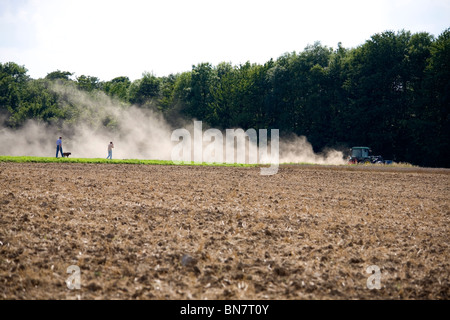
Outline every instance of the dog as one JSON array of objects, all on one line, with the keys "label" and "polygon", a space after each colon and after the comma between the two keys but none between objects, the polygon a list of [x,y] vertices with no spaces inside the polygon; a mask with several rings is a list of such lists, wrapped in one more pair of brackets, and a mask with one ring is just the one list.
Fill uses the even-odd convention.
[{"label": "dog", "polygon": [[71,152],[65,152],[64,154],[63,152],[63,157],[69,157],[70,154],[71,156]]}]

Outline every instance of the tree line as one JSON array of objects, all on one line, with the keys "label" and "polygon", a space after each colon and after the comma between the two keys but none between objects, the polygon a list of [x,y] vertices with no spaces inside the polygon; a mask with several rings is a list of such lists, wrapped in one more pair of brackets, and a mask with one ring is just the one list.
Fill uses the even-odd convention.
[{"label": "tree line", "polygon": [[54,83],[74,86],[89,93],[103,92],[127,105],[136,105],[142,108],[150,108],[162,113],[170,120],[179,117],[202,120],[211,127],[222,129],[232,128],[279,129],[281,136],[305,135],[317,151],[330,147],[347,148],[353,146],[368,146],[387,159],[434,167],[450,167],[450,127],[449,104],[450,82],[450,27],[437,37],[425,32],[412,34],[408,31],[388,31],[374,35],[362,45],[348,50],[339,43],[336,50],[317,42],[300,52],[286,53],[263,64],[247,63],[236,65],[224,62],[214,66],[206,62],[194,65],[190,71],[159,77],[146,71],[139,80],[132,81],[126,76],[117,77],[109,81],[102,81],[97,77],[83,75],[76,77],[71,72],[57,70],[40,79],[30,79],[25,67],[12,62],[0,63],[0,112],[6,116],[5,125],[17,129],[29,118],[57,125],[76,117],[76,113],[61,102],[65,99],[51,88]]}]

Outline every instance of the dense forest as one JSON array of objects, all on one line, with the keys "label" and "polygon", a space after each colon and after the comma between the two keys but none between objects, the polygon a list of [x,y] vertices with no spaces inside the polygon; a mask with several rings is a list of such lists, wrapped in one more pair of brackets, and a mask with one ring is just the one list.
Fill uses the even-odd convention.
[{"label": "dense forest", "polygon": [[[101,91],[123,103],[124,107],[131,105],[157,110],[170,121],[178,117],[201,120],[212,127],[222,129],[230,128],[279,129],[282,136],[293,134],[306,136],[317,151],[327,148],[346,148],[362,144],[388,159],[425,166],[450,167],[450,126],[449,105],[450,83],[450,27],[437,37],[425,32],[413,34],[404,30],[396,32],[388,31],[374,35],[362,45],[348,50],[339,43],[336,50],[317,43],[308,46],[301,52],[287,53],[262,65],[248,62],[237,66],[224,62],[214,66],[207,62],[194,65],[191,71],[160,77],[144,72],[141,79],[133,81],[123,75],[106,82],[88,75],[75,76],[72,72],[59,70],[48,73],[44,79],[30,79],[25,67],[13,62],[0,63],[0,111],[5,127],[20,128],[28,118],[58,126],[77,117],[77,113],[63,103],[64,97],[51,88],[55,82],[91,93]],[[105,119],[102,125],[114,131],[113,119]]]}]

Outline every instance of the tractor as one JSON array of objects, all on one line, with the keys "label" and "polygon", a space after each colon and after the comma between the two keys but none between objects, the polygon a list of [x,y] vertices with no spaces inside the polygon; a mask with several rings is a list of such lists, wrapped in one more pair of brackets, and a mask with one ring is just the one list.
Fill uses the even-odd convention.
[{"label": "tractor", "polygon": [[369,147],[354,147],[350,149],[351,153],[351,155],[349,158],[349,164],[356,164],[360,163],[367,164],[389,164],[392,162],[390,161],[385,161],[382,156],[378,155],[379,156],[375,156],[371,155],[372,151]]}]

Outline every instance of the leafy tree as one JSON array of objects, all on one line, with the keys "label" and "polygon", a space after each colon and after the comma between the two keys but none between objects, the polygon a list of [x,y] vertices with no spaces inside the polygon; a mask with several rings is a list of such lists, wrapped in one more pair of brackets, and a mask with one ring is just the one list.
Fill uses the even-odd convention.
[{"label": "leafy tree", "polygon": [[73,75],[73,73],[66,71],[62,71],[58,70],[53,72],[47,74],[47,75],[45,78],[45,79],[55,81],[53,80],[58,80],[69,81],[71,76]]},{"label": "leafy tree", "polygon": [[174,101],[174,89],[178,76],[179,75],[170,74],[170,75],[166,77],[162,77],[160,83],[160,93],[159,106],[160,110],[165,111],[169,109],[173,105]]},{"label": "leafy tree", "polygon": [[158,78],[152,73],[145,72],[142,78],[133,82],[129,89],[129,98],[131,103],[141,105],[147,104],[152,105],[158,99],[160,92],[160,79]]},{"label": "leafy tree", "polygon": [[213,82],[214,72],[211,63],[201,63],[192,68],[189,93],[187,97],[187,101],[185,111],[189,116],[200,119],[207,122],[215,117],[211,111],[213,109],[211,104],[213,99],[211,92],[211,86]]},{"label": "leafy tree", "polygon": [[449,167],[450,165],[450,68],[450,28],[448,28],[433,42],[430,48],[431,54],[428,60],[428,65],[426,68],[426,80],[425,87],[427,99],[421,110],[420,117],[426,124],[426,129],[424,133],[428,136],[425,141],[419,144],[423,145],[422,152],[427,156],[423,158],[423,163],[433,166],[440,166]]},{"label": "leafy tree", "polygon": [[[13,62],[8,62],[4,64],[0,63],[0,112],[5,113],[9,116],[11,116],[19,110],[21,102],[21,94],[30,78],[26,75],[27,69],[23,66],[21,66]],[[13,118],[9,118],[8,124],[14,127],[18,125]]]},{"label": "leafy tree", "polygon": [[131,87],[131,82],[128,77],[124,76],[120,76],[122,77],[117,77],[109,81],[102,84],[102,88],[104,92],[110,96],[115,97],[123,101],[128,102],[129,100],[129,96],[128,96],[130,85]]},{"label": "leafy tree", "polygon": [[79,89],[84,90],[90,92],[96,89],[100,89],[100,79],[96,77],[90,76],[80,75],[82,76],[77,77],[77,84]]},{"label": "leafy tree", "polygon": [[65,117],[62,111],[58,106],[58,95],[49,89],[50,83],[44,79],[40,79],[36,80],[30,80],[22,92],[20,108],[12,115],[11,120],[15,125],[21,125],[28,119],[32,119],[42,121],[49,123],[57,123],[59,119]]},{"label": "leafy tree", "polygon": [[403,131],[403,124],[399,121],[401,116],[407,109],[407,96],[406,87],[409,77],[405,56],[411,36],[409,32],[402,31],[397,34],[389,31],[380,34],[376,34],[362,46],[353,51],[350,63],[349,76],[351,107],[350,117],[352,117],[354,141],[371,145],[374,150],[383,150],[386,156],[401,159],[403,153],[396,139]]}]

